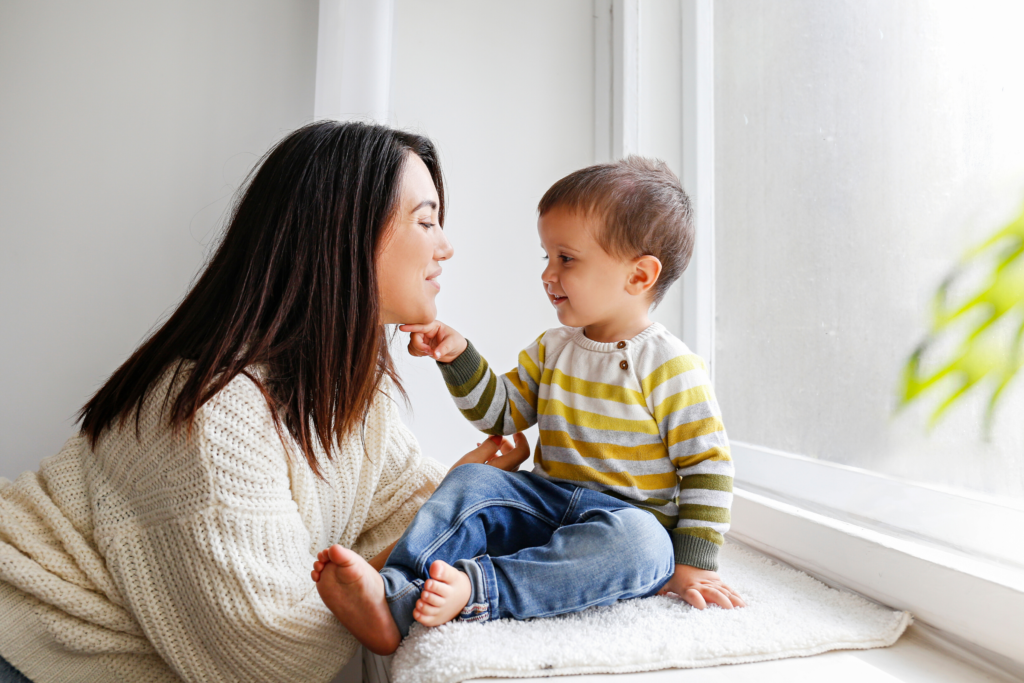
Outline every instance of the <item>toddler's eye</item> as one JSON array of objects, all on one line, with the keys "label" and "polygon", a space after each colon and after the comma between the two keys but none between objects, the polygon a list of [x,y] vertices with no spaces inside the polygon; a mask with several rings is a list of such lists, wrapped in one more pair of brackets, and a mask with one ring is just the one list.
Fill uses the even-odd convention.
[{"label": "toddler's eye", "polygon": [[545,255],[541,257],[542,259],[543,260],[548,261],[549,259],[550,258],[546,255]]},{"label": "toddler's eye", "polygon": [[562,261],[564,263],[568,263],[573,260],[572,257],[570,257],[566,255],[560,255],[559,257]]}]

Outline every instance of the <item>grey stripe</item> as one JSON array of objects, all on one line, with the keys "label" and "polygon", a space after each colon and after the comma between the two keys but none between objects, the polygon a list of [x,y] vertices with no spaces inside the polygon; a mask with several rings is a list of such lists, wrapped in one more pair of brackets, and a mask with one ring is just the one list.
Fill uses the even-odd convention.
[{"label": "grey stripe", "polygon": [[464,397],[452,397],[457,407],[461,410],[471,410],[475,408],[487,386],[489,382],[489,376],[491,372],[490,370],[483,375],[480,382]]},{"label": "grey stripe", "polygon": [[670,413],[660,422],[659,427],[663,434],[667,434],[671,430],[679,426],[705,419],[719,416],[718,407],[713,400],[707,400]]},{"label": "grey stripe", "polygon": [[731,508],[733,497],[732,492],[710,490],[706,489],[681,489],[679,493],[679,502],[683,504],[695,504],[725,508]]},{"label": "grey stripe", "polygon": [[731,477],[734,476],[734,465],[732,461],[706,460],[684,469],[685,476],[700,474],[711,474],[727,476]]},{"label": "grey stripe", "polygon": [[705,452],[714,448],[727,449],[728,443],[724,430],[719,431],[680,442],[669,448],[669,455],[672,460],[680,457],[684,457]]}]

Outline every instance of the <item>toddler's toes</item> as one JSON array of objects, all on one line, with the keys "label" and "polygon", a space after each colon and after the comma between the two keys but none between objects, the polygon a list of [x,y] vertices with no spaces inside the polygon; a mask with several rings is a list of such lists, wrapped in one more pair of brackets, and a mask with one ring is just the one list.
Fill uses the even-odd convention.
[{"label": "toddler's toes", "polygon": [[446,599],[450,596],[453,591],[453,589],[451,585],[438,580],[429,579],[424,586],[424,592],[432,593]]},{"label": "toddler's toes", "polygon": [[441,560],[436,560],[431,564],[430,571],[430,577],[440,582],[445,583],[450,583],[448,572],[457,570]]},{"label": "toddler's toes", "polygon": [[445,602],[444,597],[425,590],[421,593],[420,602],[437,607],[443,606]]}]

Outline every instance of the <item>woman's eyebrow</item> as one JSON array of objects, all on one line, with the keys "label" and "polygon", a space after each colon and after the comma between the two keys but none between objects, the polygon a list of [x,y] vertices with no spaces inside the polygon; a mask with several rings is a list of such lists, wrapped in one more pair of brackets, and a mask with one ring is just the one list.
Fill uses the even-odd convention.
[{"label": "woman's eyebrow", "polygon": [[425,199],[412,209],[412,212],[415,212],[424,207],[429,206],[432,210],[436,210],[438,207],[438,203],[431,199]]}]

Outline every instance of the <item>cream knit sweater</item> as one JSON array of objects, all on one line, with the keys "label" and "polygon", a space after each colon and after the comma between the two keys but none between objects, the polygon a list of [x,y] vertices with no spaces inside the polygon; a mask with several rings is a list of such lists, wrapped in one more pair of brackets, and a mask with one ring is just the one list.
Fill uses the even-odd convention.
[{"label": "cream knit sweater", "polygon": [[443,477],[443,465],[421,456],[416,440],[401,423],[393,400],[380,393],[363,426],[342,443],[331,461],[322,458],[325,481],[316,478],[292,442],[287,455],[261,393],[250,379],[240,375],[199,411],[191,436],[173,434],[160,414],[168,377],[155,387],[142,411],[138,440],[133,425],[106,433],[94,451],[81,436],[70,439],[60,453],[11,482],[0,478],[0,653],[36,683],[67,681],[265,681],[313,683],[330,680],[356,650],[357,644],[324,606],[309,575],[316,552],[336,541],[369,558],[396,539]]}]

